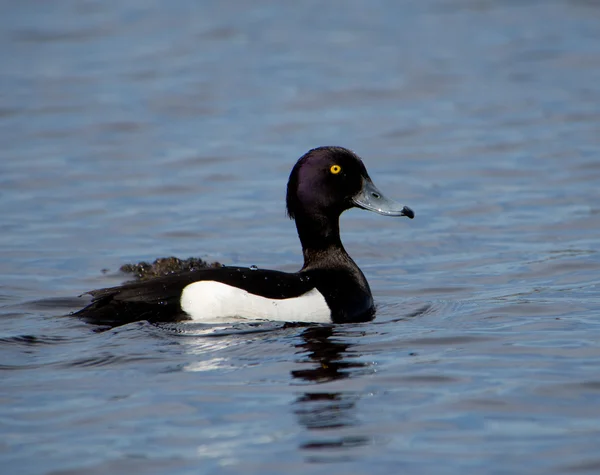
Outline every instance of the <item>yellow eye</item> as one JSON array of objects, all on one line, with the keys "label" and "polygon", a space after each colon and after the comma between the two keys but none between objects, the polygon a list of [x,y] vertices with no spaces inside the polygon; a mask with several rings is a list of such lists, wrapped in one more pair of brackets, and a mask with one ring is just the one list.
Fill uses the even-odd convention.
[{"label": "yellow eye", "polygon": [[338,165],[334,165],[330,167],[330,172],[335,175],[335,174],[339,174],[341,171],[341,167]]}]

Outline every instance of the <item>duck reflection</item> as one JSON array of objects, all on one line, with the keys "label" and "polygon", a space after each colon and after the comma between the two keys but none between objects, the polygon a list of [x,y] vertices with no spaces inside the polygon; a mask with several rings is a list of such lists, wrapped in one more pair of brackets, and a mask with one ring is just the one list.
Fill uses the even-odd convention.
[{"label": "duck reflection", "polygon": [[[336,451],[332,454],[326,449],[341,449],[371,444],[371,437],[354,433],[359,424],[356,405],[362,394],[355,391],[340,391],[330,392],[317,390],[318,386],[310,386],[316,390],[304,392],[293,403],[293,410],[297,417],[299,423],[309,431],[309,439],[300,445],[300,450],[311,450],[311,458],[315,461],[349,460],[350,453]],[[303,350],[300,363],[309,367],[292,371],[292,377],[305,383],[326,383],[353,377],[374,371],[371,364],[358,361],[348,361],[348,350],[353,346],[350,342],[335,338],[344,335],[333,327],[309,327],[301,334],[303,342],[295,346]],[[353,358],[361,355],[353,353]],[[360,336],[353,332],[351,336]],[[318,456],[313,451],[319,451]]]},{"label": "duck reflection", "polygon": [[353,373],[352,369],[357,368],[367,368],[370,364],[354,361],[344,361],[344,355],[352,345],[347,342],[332,340],[331,338],[334,334],[334,327],[309,327],[301,335],[303,342],[295,346],[307,351],[306,357],[299,362],[304,363],[309,363],[311,367],[304,369],[292,371],[292,377],[310,382],[322,383],[350,377]]}]

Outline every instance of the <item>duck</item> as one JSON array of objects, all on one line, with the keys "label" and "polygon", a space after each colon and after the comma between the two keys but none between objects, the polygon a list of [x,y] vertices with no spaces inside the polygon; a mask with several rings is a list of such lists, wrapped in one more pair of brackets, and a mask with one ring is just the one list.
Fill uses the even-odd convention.
[{"label": "duck", "polygon": [[412,209],[388,198],[374,185],[361,158],[351,150],[337,146],[322,146],[310,150],[297,160],[289,176],[286,199],[287,216],[295,222],[302,249],[304,263],[300,270],[292,273],[275,270],[227,266],[186,271],[142,281],[85,292],[91,296],[91,302],[73,315],[88,323],[113,326],[144,320],[152,323],[189,321],[194,322],[217,323],[239,319],[254,321],[267,320],[283,322],[340,324],[372,321],[375,315],[374,300],[366,277],[344,248],[340,236],[339,217],[345,211],[354,207],[391,217],[406,217],[413,219],[415,215]]}]

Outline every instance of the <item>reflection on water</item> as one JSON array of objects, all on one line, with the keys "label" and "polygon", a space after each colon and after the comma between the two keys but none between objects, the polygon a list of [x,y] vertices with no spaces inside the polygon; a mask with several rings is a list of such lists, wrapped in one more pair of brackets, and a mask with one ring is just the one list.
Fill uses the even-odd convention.
[{"label": "reflection on water", "polygon": [[310,382],[322,383],[350,377],[352,373],[351,369],[368,367],[367,364],[356,361],[344,361],[344,354],[350,348],[351,344],[331,339],[335,335],[333,327],[311,327],[304,331],[302,335],[303,342],[295,347],[303,349],[304,358],[300,361],[303,366],[308,365],[313,367],[300,370],[292,371],[292,376],[299,379]]},{"label": "reflection on water", "polygon": [[[318,389],[320,384],[352,377],[359,369],[361,374],[375,371],[369,363],[357,361],[348,361],[346,352],[353,345],[336,339],[335,327],[310,327],[301,334],[302,342],[295,347],[303,349],[303,358],[299,361],[303,366],[308,365],[312,367],[291,372],[293,378],[309,383],[316,383],[314,391],[307,391],[300,395],[292,405],[292,409],[298,420],[299,424],[308,430],[309,439],[299,445],[302,450],[310,451],[309,461],[352,460],[351,453],[345,453],[333,456],[329,454],[316,454],[322,449],[351,449],[356,446],[369,445],[371,437],[354,433],[357,429],[350,430],[351,434],[341,435],[332,434],[332,428],[347,433],[349,428],[359,427],[356,405],[361,397],[360,393],[354,391],[326,392]],[[360,353],[353,353],[352,358],[360,358]]]}]

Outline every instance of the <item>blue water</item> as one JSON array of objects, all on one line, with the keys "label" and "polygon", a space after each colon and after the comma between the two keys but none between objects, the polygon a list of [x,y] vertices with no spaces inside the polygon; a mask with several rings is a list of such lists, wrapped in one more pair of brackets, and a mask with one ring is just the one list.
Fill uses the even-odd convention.
[{"label": "blue water", "polygon": [[[500,1],[475,0],[282,2],[272,1],[23,1],[0,4],[0,465],[2,474],[278,474],[333,473],[504,474],[599,473],[600,427],[600,3],[592,0]],[[349,147],[362,156],[377,187],[415,210],[416,220],[393,219],[355,210],[342,217],[342,239],[368,278],[379,308],[374,323],[328,327],[287,327],[268,323],[225,326],[131,324],[102,333],[67,315],[85,304],[81,292],[124,282],[119,265],[170,255],[292,271],[301,265],[301,252],[293,223],[284,216],[285,183],[293,163],[309,148],[329,143]]]}]

